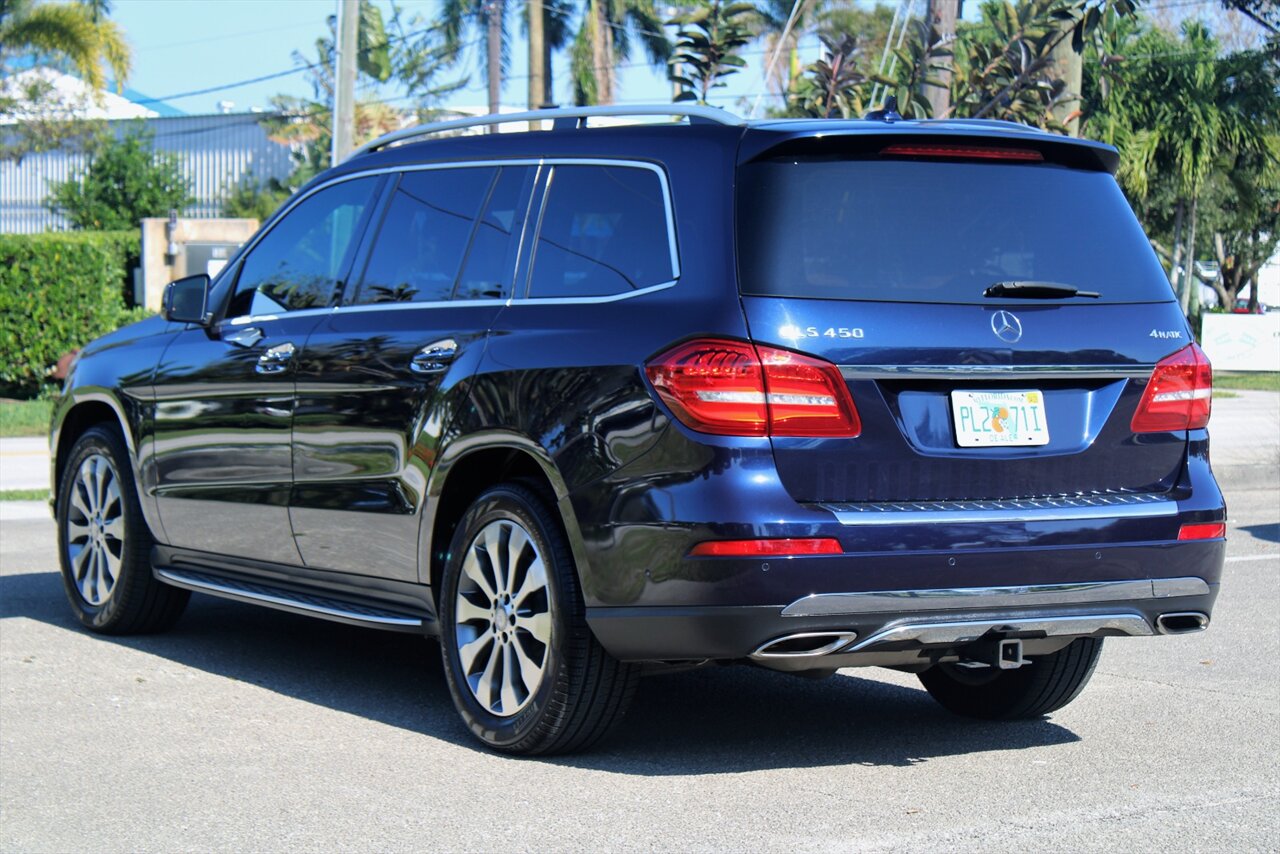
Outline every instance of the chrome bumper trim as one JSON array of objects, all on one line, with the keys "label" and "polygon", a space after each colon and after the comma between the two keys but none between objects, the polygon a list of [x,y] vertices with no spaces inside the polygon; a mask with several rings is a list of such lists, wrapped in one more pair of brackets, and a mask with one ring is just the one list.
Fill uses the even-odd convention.
[{"label": "chrome bumper trim", "polygon": [[1074,617],[1057,617],[897,625],[878,632],[841,652],[858,652],[885,645],[904,642],[925,645],[937,644],[958,645],[977,641],[985,634],[994,630],[1003,634],[1026,633],[1042,634],[1047,637],[1060,636],[1089,636],[1103,632],[1131,636],[1150,636],[1156,633],[1142,616],[1135,614],[1106,614]]},{"label": "chrome bumper trim", "polygon": [[1160,599],[1174,597],[1207,595],[1210,591],[1208,584],[1198,577],[993,587],[952,588],[813,594],[795,601],[782,610],[782,616],[800,617],[949,610],[982,610],[1000,608],[1085,605],[1109,602]]},{"label": "chrome bumper trim", "polygon": [[1155,365],[1120,364],[1116,365],[882,365],[839,365],[840,371],[846,380],[865,379],[991,380],[1012,379],[1020,380],[1051,379],[1149,379]]},{"label": "chrome bumper trim", "polygon": [[819,505],[833,513],[842,525],[956,524],[965,523],[1034,522],[1112,518],[1142,518],[1177,515],[1179,505],[1163,493],[1104,494],[1040,498],[945,501],[826,503]]}]

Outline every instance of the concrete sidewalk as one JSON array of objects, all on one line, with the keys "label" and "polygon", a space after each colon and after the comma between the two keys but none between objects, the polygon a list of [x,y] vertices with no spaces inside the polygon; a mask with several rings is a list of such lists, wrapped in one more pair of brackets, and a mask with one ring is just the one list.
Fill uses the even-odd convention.
[{"label": "concrete sidewalk", "polygon": [[[1213,467],[1223,490],[1274,489],[1280,492],[1280,393],[1261,391],[1233,391],[1237,397],[1214,399],[1210,430]],[[47,489],[49,484],[49,456],[46,437],[0,438],[0,490],[31,489]]]}]

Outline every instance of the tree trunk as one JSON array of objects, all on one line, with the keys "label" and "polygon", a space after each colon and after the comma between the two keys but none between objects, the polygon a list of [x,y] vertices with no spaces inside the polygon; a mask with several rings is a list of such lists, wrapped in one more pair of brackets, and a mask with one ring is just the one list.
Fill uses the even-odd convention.
[{"label": "tree trunk", "polygon": [[1181,275],[1179,271],[1182,256],[1183,222],[1184,208],[1183,201],[1179,199],[1176,206],[1175,215],[1174,240],[1170,259],[1169,280],[1172,288],[1176,296],[1180,296]]},{"label": "tree trunk", "polygon": [[[1079,136],[1079,112],[1081,104],[1083,57],[1072,48],[1072,38],[1068,36],[1058,41],[1051,53],[1052,74],[1055,79],[1063,81],[1066,90],[1072,97],[1059,103],[1053,110],[1055,119],[1065,125],[1070,136]],[[1073,22],[1063,22],[1063,28],[1073,27]]]},{"label": "tree trunk", "polygon": [[[501,55],[505,0],[487,0],[487,61],[488,109],[490,114],[500,113],[501,90],[502,86]],[[488,129],[490,133],[497,132],[497,126],[491,124]]]},{"label": "tree trunk", "polygon": [[[553,53],[550,42],[545,37],[546,29],[544,25],[544,42],[543,46],[544,56],[543,64],[544,74],[544,81],[543,104],[547,107],[553,107],[555,103],[552,57]],[[549,14],[544,5],[544,17]]]},{"label": "tree trunk", "polygon": [[590,8],[593,26],[591,33],[593,74],[596,82],[597,104],[608,105],[613,103],[614,95],[613,41],[604,0],[592,0]]},{"label": "tree trunk", "polygon": [[[959,0],[929,0],[927,9],[926,20],[937,34],[945,50],[949,52],[953,49],[957,17],[959,12]],[[945,70],[940,70],[937,74],[939,85],[922,84],[921,91],[930,105],[930,115],[934,118],[944,117],[950,109],[950,91],[952,62],[947,61]],[[926,30],[925,38],[926,42],[930,37],[930,30]]]},{"label": "tree trunk", "polygon": [[[529,74],[528,79],[528,109],[535,110],[542,108],[545,104],[545,66],[546,56],[544,40],[544,26],[545,22],[543,0],[528,0],[527,8],[528,14],[528,32],[529,36],[528,55]],[[540,129],[541,122],[530,122],[531,129]]]},{"label": "tree trunk", "polygon": [[1217,279],[1211,284],[1218,296],[1222,307],[1230,311],[1234,304],[1234,300],[1239,288],[1238,270],[1233,265],[1229,267],[1225,249],[1224,239],[1220,233],[1215,232],[1213,236],[1214,257],[1218,264],[1219,272]]},{"label": "tree trunk", "polygon": [[1183,272],[1184,289],[1181,302],[1184,313],[1188,318],[1192,318],[1199,313],[1200,306],[1198,281],[1195,276],[1196,248],[1196,236],[1198,197],[1193,195],[1190,205],[1187,246]]}]

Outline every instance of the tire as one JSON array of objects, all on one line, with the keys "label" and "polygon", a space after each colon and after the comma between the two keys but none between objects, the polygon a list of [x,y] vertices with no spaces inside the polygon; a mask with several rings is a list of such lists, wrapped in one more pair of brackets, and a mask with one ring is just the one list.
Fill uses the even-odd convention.
[{"label": "tire", "polygon": [[962,716],[993,720],[1009,720],[1037,718],[1062,708],[1074,700],[1090,679],[1101,653],[1102,640],[1097,638],[1079,638],[1057,652],[1032,658],[1029,664],[1013,670],[984,669],[969,670],[950,664],[936,665],[919,675],[922,684],[933,698],[949,711]]},{"label": "tire", "polygon": [[559,520],[537,492],[520,483],[489,488],[472,504],[455,531],[442,579],[439,604],[444,671],[454,704],[469,729],[485,745],[500,752],[524,755],[562,754],[584,749],[602,739],[620,722],[635,690],[640,668],[615,660],[603,649],[588,628],[575,565]]},{"label": "tire", "polygon": [[94,427],[85,432],[75,443],[68,456],[55,505],[60,563],[64,588],[74,614],[85,627],[97,633],[118,635],[153,633],[170,628],[182,614],[190,593],[164,584],[154,578],[149,556],[155,542],[142,514],[138,499],[129,455],[118,433],[104,427]]}]

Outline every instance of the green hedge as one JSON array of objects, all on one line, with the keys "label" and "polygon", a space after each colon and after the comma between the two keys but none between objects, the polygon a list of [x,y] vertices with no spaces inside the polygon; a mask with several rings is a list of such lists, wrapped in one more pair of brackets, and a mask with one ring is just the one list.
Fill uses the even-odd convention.
[{"label": "green hedge", "polygon": [[0,394],[29,398],[39,393],[53,365],[63,354],[146,314],[143,310],[126,308],[125,297],[129,273],[139,257],[140,239],[137,232],[71,232],[30,235],[0,235]]}]

